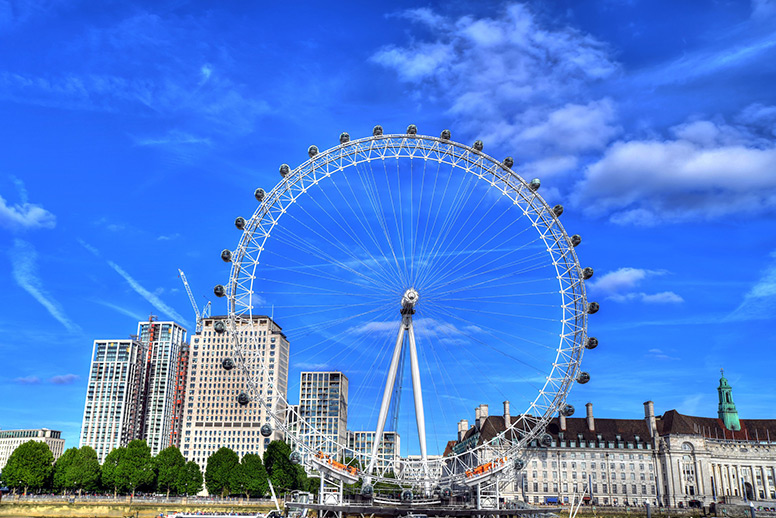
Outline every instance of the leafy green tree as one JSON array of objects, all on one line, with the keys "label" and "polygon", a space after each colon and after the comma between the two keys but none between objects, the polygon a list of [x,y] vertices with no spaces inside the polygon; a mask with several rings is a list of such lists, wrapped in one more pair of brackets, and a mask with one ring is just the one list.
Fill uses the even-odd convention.
[{"label": "leafy green tree", "polygon": [[120,484],[118,488],[130,492],[133,499],[137,489],[144,486],[152,485],[155,479],[154,462],[152,457],[150,448],[144,440],[133,440],[127,446],[117,466],[115,475]]},{"label": "leafy green tree", "polygon": [[110,451],[103,462],[101,474],[101,478],[103,487],[113,491],[115,497],[120,489],[123,491],[123,483],[119,475],[119,466],[126,451],[126,447],[120,447]]},{"label": "leafy green tree", "polygon": [[210,456],[207,461],[207,465],[205,475],[205,482],[207,489],[210,494],[221,494],[222,497],[230,494],[230,484],[233,478],[232,471],[239,468],[239,458],[234,451],[226,447],[222,447]]},{"label": "leafy green tree", "polygon": [[179,478],[177,484],[177,490],[180,494],[189,495],[193,495],[198,493],[202,490],[203,484],[203,476],[200,468],[194,461],[190,461],[185,464],[185,468],[179,471]]},{"label": "leafy green tree", "polygon": [[101,475],[100,466],[96,451],[91,447],[85,445],[78,449],[73,458],[71,465],[67,468],[65,478],[66,488],[74,490],[78,490],[79,497],[83,491],[94,491],[98,489]]},{"label": "leafy green tree", "polygon": [[166,492],[168,499],[171,491],[179,494],[179,482],[181,478],[181,472],[185,469],[186,461],[178,448],[173,445],[161,451],[154,459],[157,473],[157,490],[161,492]]},{"label": "leafy green tree", "polygon": [[67,483],[67,473],[70,467],[73,463],[78,451],[79,450],[74,447],[66,450],[57,460],[54,466],[53,477],[53,490],[60,492],[65,492],[69,489]]},{"label": "leafy green tree", "polygon": [[261,457],[256,454],[245,454],[241,461],[242,490],[248,499],[252,496],[265,496],[268,490],[268,476]]},{"label": "leafy green tree", "polygon": [[283,492],[294,489],[298,481],[298,473],[295,467],[291,462],[289,458],[291,451],[290,446],[284,442],[279,440],[275,440],[270,443],[264,453],[264,465],[270,479],[276,491]]},{"label": "leafy green tree", "polygon": [[3,479],[6,485],[15,491],[21,488],[26,496],[29,489],[37,490],[47,486],[53,473],[53,454],[46,443],[32,440],[18,446],[11,454],[3,470]]}]

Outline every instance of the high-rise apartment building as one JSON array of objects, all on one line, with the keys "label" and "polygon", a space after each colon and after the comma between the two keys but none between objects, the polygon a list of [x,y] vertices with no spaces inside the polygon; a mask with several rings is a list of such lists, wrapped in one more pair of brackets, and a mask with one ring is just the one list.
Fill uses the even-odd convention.
[{"label": "high-rise apartment building", "polygon": [[142,379],[143,356],[141,343],[133,339],[125,340],[94,340],[90,371],[81,429],[80,446],[88,445],[95,449],[101,464],[111,450],[126,443],[136,435],[140,401],[138,388]]},{"label": "high-rise apartment building", "polygon": [[65,440],[61,438],[61,432],[43,428],[40,429],[6,430],[0,430],[0,472],[4,468],[10,456],[17,447],[26,442],[31,441],[37,441],[46,443],[52,452],[55,462],[63,452]]},{"label": "high-rise apartment building", "polygon": [[138,428],[140,434],[137,438],[145,439],[153,456],[168,447],[173,430],[173,412],[179,355],[186,338],[186,330],[177,323],[170,321],[154,321],[152,317],[148,322],[138,322],[138,340],[142,346],[144,358],[141,398],[142,403]]},{"label": "high-rise apartment building", "polygon": [[[275,426],[269,412],[274,412],[281,420],[287,411],[283,405],[275,404],[269,411],[261,401],[253,400],[244,405],[239,404],[238,395],[242,392],[247,392],[248,378],[239,366],[229,370],[224,369],[222,361],[232,356],[232,346],[227,332],[219,333],[215,324],[221,322],[226,323],[226,316],[214,316],[202,320],[202,331],[193,336],[190,345],[181,446],[182,453],[187,460],[193,460],[204,470],[208,456],[223,446],[229,447],[240,456],[249,453],[262,454],[271,440],[284,438]],[[253,316],[253,324],[238,325],[236,331],[238,340],[245,341],[256,339],[259,347],[251,366],[250,375],[256,382],[259,397],[277,401],[278,393],[285,401],[287,394],[289,359],[289,343],[280,326],[267,316]],[[271,425],[274,431],[270,437],[263,437],[260,431],[263,424]],[[260,360],[266,367],[266,373],[259,365]]]},{"label": "high-rise apartment building", "polygon": [[[375,467],[378,473],[392,472],[397,475],[400,470],[400,437],[398,433],[394,431],[384,431],[382,440],[379,445]],[[348,449],[345,453],[345,457],[351,457],[357,459],[366,468],[372,453],[373,446],[376,435],[376,431],[348,431]]]},{"label": "high-rise apartment building", "polygon": [[339,458],[343,453],[334,445],[347,445],[347,437],[348,378],[341,372],[336,371],[330,372],[302,371],[300,375],[300,395],[297,427],[299,439],[305,443],[310,449],[320,451]]},{"label": "high-rise apartment building", "polygon": [[185,402],[187,373],[190,350],[189,344],[185,344],[181,347],[176,367],[172,422],[169,444],[180,448],[183,423],[185,411]]}]

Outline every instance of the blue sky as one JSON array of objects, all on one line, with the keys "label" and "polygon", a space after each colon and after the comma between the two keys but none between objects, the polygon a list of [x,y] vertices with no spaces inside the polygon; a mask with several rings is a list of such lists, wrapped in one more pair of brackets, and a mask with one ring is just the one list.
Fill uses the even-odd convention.
[{"label": "blue sky", "polygon": [[[674,408],[689,414],[715,415],[718,368],[726,368],[742,418],[772,417],[776,298],[776,4],[771,0],[728,2],[658,2],[602,0],[597,2],[471,2],[309,5],[302,3],[245,6],[241,3],[0,1],[0,143],[0,230],[2,303],[0,334],[0,428],[45,427],[63,430],[68,446],[77,446],[92,340],[134,334],[138,321],[151,313],[193,326],[193,315],[176,271],[183,268],[201,304],[229,274],[218,253],[237,244],[234,216],[253,213],[255,187],[271,188],[279,179],[278,164],[302,164],[309,144],[332,147],[343,130],[356,137],[369,135],[375,123],[398,133],[412,123],[431,136],[448,127],[459,142],[481,139],[493,157],[514,156],[518,174],[542,179],[542,195],[552,204],[565,204],[564,226],[583,235],[581,261],[597,270],[588,292],[603,305],[589,326],[602,345],[584,357],[593,382],[573,389],[569,400],[579,408],[593,400],[597,416],[640,417],[642,401],[654,399],[658,413]],[[498,408],[503,394],[482,392],[477,398]]]}]

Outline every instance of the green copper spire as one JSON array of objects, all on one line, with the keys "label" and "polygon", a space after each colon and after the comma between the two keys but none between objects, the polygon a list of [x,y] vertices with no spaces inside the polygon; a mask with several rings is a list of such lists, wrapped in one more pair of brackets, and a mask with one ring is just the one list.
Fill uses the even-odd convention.
[{"label": "green copper spire", "polygon": [[738,413],[732,397],[732,389],[724,375],[723,369],[720,369],[721,375],[720,384],[717,390],[719,395],[718,417],[722,420],[724,425],[728,430],[739,431],[741,428]]}]

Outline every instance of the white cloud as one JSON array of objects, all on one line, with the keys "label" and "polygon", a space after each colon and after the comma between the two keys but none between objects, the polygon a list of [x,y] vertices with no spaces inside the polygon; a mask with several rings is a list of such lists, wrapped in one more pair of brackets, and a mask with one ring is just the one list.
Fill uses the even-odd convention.
[{"label": "white cloud", "polygon": [[760,278],[750,289],[745,295],[743,300],[736,309],[725,318],[726,321],[769,320],[773,319],[776,312],[776,250],[770,254],[771,262],[763,272]]},{"label": "white cloud", "polygon": [[658,348],[649,349],[646,356],[649,358],[661,360],[679,360],[680,358],[673,356]]},{"label": "white cloud", "polygon": [[591,293],[604,295],[607,299],[616,302],[638,301],[651,304],[680,303],[684,301],[682,297],[671,291],[667,291],[651,294],[635,290],[647,277],[654,277],[664,275],[665,271],[640,269],[628,267],[624,267],[614,271],[608,272],[601,277],[587,283]]},{"label": "white cloud", "polygon": [[108,261],[109,266],[115,270],[120,275],[124,278],[133,290],[149,302],[155,308],[159,311],[171,317],[180,323],[188,327],[191,327],[182,316],[175,310],[162,301],[159,297],[142,286],[122,268],[113,261]]},{"label": "white cloud", "polygon": [[4,198],[0,195],[0,226],[8,228],[12,230],[24,230],[38,228],[54,228],[56,224],[56,218],[52,213],[43,208],[38,205],[25,202],[14,205],[9,205]]},{"label": "white cloud", "polygon": [[[460,17],[456,19],[436,14],[428,9],[405,11],[402,16],[420,25],[433,28],[433,38],[409,38],[405,44],[383,47],[372,56],[372,61],[394,71],[400,80],[420,87],[414,89],[414,93],[447,103],[451,114],[457,117],[456,126],[485,141],[486,146],[504,144],[519,146],[522,153],[534,156],[558,155],[600,149],[619,132],[614,103],[606,99],[594,100],[586,99],[590,85],[614,73],[618,69],[606,46],[591,36],[569,27],[547,28],[525,4],[510,4],[495,18]],[[569,97],[584,100],[569,104]]]},{"label": "white cloud", "polygon": [[770,115],[767,107],[758,106],[741,116],[748,121],[734,126],[720,121],[697,120],[671,128],[674,138],[624,141],[618,142],[609,147],[601,159],[587,168],[584,179],[578,183],[572,199],[592,215],[606,215],[615,224],[649,226],[665,223],[712,219],[737,214],[755,214],[776,209],[776,143],[763,135],[763,120]]},{"label": "white cloud", "polygon": [[38,302],[58,321],[70,332],[80,331],[79,326],[70,320],[61,306],[50,293],[45,290],[37,271],[37,252],[31,244],[19,239],[15,239],[13,248],[9,252],[12,265],[12,274],[15,282]]}]

